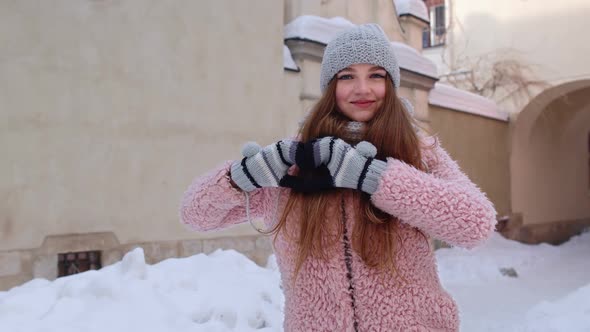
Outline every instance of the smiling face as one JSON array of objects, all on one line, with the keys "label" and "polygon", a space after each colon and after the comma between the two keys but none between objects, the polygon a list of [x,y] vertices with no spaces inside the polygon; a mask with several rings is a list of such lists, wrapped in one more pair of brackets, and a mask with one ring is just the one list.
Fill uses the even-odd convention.
[{"label": "smiling face", "polygon": [[364,122],[368,122],[375,116],[382,106],[385,95],[387,74],[386,70],[380,67],[369,64],[354,64],[336,73],[336,86],[335,97],[339,111],[352,121]]}]

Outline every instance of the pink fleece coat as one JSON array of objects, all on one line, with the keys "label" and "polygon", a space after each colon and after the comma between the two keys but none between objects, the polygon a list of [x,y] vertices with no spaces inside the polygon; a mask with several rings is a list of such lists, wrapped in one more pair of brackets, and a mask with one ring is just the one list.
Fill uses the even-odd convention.
[{"label": "pink fleece coat", "polygon": [[[367,267],[353,249],[346,259],[346,247],[350,246],[351,231],[359,213],[358,202],[350,190],[341,190],[343,199],[330,205],[327,215],[328,232],[335,235],[341,222],[345,219],[346,235],[329,249],[328,260],[310,258],[304,262],[297,279],[293,278],[298,248],[292,240],[298,233],[298,207],[288,216],[286,231],[279,233],[274,248],[281,274],[285,298],[284,331],[356,331],[377,331],[459,331],[458,306],[440,284],[432,247],[416,229],[430,237],[440,239],[452,245],[469,248],[478,245],[491,235],[496,222],[494,207],[482,192],[475,186],[438,144],[433,148],[423,150],[423,159],[429,170],[427,174],[397,159],[388,158],[386,169],[371,200],[376,207],[400,219],[399,236],[401,247],[396,257],[396,264],[400,278]],[[245,195],[230,185],[228,173],[231,162],[227,162],[220,167],[194,181],[185,194],[181,208],[181,222],[199,231],[217,230],[246,221]],[[291,190],[283,188],[263,188],[250,193],[251,218],[263,218],[268,226],[277,222]]]}]

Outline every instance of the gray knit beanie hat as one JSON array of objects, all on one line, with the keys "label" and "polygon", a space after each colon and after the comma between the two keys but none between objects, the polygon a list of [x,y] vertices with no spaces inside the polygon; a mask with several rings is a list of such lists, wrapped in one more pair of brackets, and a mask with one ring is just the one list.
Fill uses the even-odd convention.
[{"label": "gray knit beanie hat", "polygon": [[356,26],[348,29],[340,33],[326,45],[321,66],[320,83],[321,91],[324,92],[332,78],[341,70],[353,64],[367,63],[383,67],[390,75],[395,87],[399,89],[400,83],[400,73],[399,66],[390,42],[384,32],[379,25],[371,23]]}]

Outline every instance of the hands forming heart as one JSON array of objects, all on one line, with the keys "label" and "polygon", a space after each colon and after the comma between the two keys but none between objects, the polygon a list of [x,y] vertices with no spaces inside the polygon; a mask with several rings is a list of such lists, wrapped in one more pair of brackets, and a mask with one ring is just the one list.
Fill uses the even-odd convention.
[{"label": "hands forming heart", "polygon": [[[244,158],[239,162],[235,162],[232,166],[231,173],[232,179],[241,188],[246,191],[262,187],[287,187],[299,192],[314,192],[338,188],[346,188],[357,189],[372,194],[376,189],[381,173],[385,168],[386,162],[374,159],[377,153],[375,146],[365,141],[359,143],[354,147],[341,139],[333,137],[324,137],[304,143],[288,140],[282,140],[263,148],[253,142],[245,145],[242,151]],[[296,175],[289,174],[289,169],[293,166],[297,166]]]}]

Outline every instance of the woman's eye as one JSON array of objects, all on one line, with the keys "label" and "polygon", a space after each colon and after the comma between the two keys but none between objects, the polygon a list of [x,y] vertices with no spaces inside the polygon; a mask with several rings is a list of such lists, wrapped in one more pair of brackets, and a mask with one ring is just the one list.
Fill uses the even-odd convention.
[{"label": "woman's eye", "polygon": [[353,78],[352,75],[348,74],[346,74],[338,76],[338,80],[348,80]]},{"label": "woman's eye", "polygon": [[371,78],[384,78],[387,77],[383,74],[377,73],[375,73],[371,75]]}]

